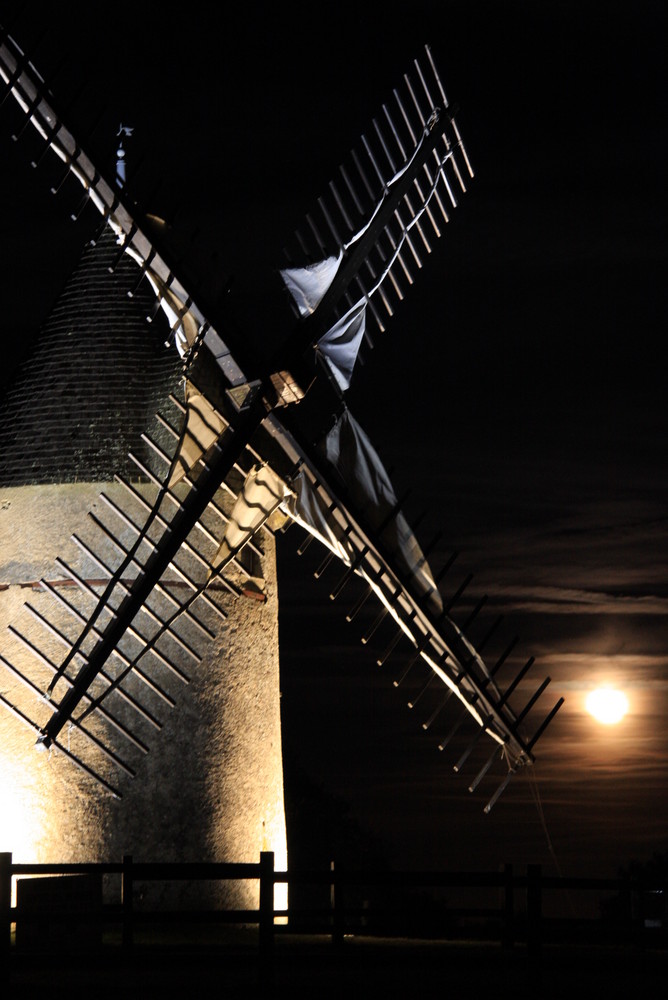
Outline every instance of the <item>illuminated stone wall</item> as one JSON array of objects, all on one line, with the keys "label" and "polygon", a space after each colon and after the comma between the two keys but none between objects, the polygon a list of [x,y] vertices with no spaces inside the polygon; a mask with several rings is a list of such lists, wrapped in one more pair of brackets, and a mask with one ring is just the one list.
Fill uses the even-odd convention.
[{"label": "illuminated stone wall", "polygon": [[[123,792],[117,801],[56,750],[42,754],[35,749],[35,734],[0,705],[0,851],[12,851],[16,861],[62,862],[121,859],[124,853],[142,861],[257,861],[261,850],[274,850],[277,868],[286,866],[286,843],[282,774],[276,573],[273,537],[266,532],[261,535],[266,601],[217,591],[213,596],[226,613],[199,666],[182,653],[177,663],[192,677],[189,684],[165,677],[163,683],[177,699],[172,710],[142,694],[142,699],[165,724],[150,737],[150,752],[138,760],[136,778],[120,777],[113,766],[104,764],[105,772]],[[0,654],[44,688],[52,675],[6,628],[11,624],[58,663],[66,648],[23,608],[26,600],[71,638],[79,629],[67,610],[54,617],[54,599],[33,586],[41,577],[57,582],[64,574],[52,562],[58,554],[87,579],[99,573],[68,540],[85,525],[87,510],[98,508],[101,488],[110,495],[119,488],[109,484],[73,483],[0,488]],[[220,899],[241,907],[257,904],[257,884],[208,887],[175,883],[168,887],[148,886],[138,889],[137,905],[166,902],[196,905]],[[0,693],[36,721],[44,723],[52,711],[0,664]],[[63,729],[60,741],[74,750],[79,734]],[[75,605],[83,598],[70,586],[64,596]]]},{"label": "illuminated stone wall", "polygon": [[[16,860],[41,862],[119,860],[127,853],[139,860],[216,861],[258,861],[261,849],[275,850],[277,867],[284,863],[286,850],[281,751],[276,575],[273,536],[261,533],[266,602],[217,590],[211,594],[228,615],[225,622],[201,612],[216,635],[198,666],[184,651],[171,646],[170,657],[192,680],[187,685],[156,667],[151,671],[177,703],[170,709],[133,678],[126,685],[164,725],[141,733],[151,752],[133,757],[137,777],[128,778],[103,758],[95,764],[123,793],[117,801],[57,751],[42,755],[35,750],[35,734],[0,704],[0,851],[12,851]],[[73,531],[86,537],[87,512],[109,517],[99,492],[124,501],[114,474],[135,480],[138,470],[128,458],[129,449],[150,465],[150,454],[139,436],[144,432],[163,442],[156,414],[171,392],[180,396],[181,361],[173,347],[168,348],[169,328],[160,312],[148,323],[156,308],[153,293],[129,255],[120,255],[114,234],[107,228],[83,248],[81,260],[55,305],[27,360],[12,382],[0,411],[0,653],[45,690],[53,674],[6,628],[12,624],[59,665],[67,647],[22,608],[26,599],[72,641],[81,627],[66,609],[54,611],[54,597],[32,586],[43,577],[56,583],[56,591],[85,616],[92,604],[75,586],[66,586],[54,559],[59,555],[86,581],[105,575],[69,541]],[[50,716],[51,709],[0,665],[0,694],[42,726]],[[168,898],[202,901],[202,890],[177,883],[169,887]],[[254,905],[257,886],[238,887],[231,901],[242,907]],[[93,548],[111,568],[119,563],[119,552],[100,543]],[[81,746],[79,733],[64,728],[59,739],[74,752]],[[137,724],[131,710],[108,700],[132,729]],[[120,542],[129,548],[135,536],[117,522]],[[91,716],[90,726],[109,742],[109,731]],[[126,751],[124,740],[114,735],[112,749]],[[162,891],[137,893],[147,904]]]}]

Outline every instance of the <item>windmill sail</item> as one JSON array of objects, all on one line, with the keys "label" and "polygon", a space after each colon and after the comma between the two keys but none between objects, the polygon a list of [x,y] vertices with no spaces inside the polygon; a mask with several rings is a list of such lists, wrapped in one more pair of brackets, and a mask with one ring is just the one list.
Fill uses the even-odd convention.
[{"label": "windmill sail", "polygon": [[[251,555],[257,531],[279,510],[326,546],[325,564],[338,559],[345,571],[330,593],[337,598],[354,576],[380,604],[380,613],[366,640],[386,618],[393,624],[394,638],[377,662],[384,662],[402,640],[444,690],[445,699],[454,694],[477,733],[492,738],[492,756],[470,787],[475,788],[496,756],[502,758],[507,776],[533,760],[533,747],[560,703],[529,738],[521,726],[534,700],[518,715],[508,701],[521,676],[502,692],[490,667],[450,616],[453,601],[445,602],[379,458],[343,400],[361,351],[372,345],[371,326],[383,333],[473,175],[470,163],[429,49],[411,69],[351,156],[287,251],[289,259],[280,272],[291,333],[265,358],[251,357],[242,338],[228,333],[225,311],[206,302],[181,276],[158,232],[149,233],[137,210],[123,202],[123,191],[105,180],[56,111],[39,76],[7,34],[0,43],[0,77],[51,155],[68,169],[136,268],[137,282],[147,281],[169,326],[187,378],[185,399],[169,398],[159,416],[169,444],[145,438],[152,455],[150,465],[134,459],[145,486],[141,489],[119,476],[124,502],[101,496],[109,518],[90,512],[90,537],[74,536],[74,543],[101,572],[105,584],[94,588],[63,560],[58,565],[81,593],[84,608],[65,602],[79,630],[75,638],[58,634],[65,655],[55,659],[14,628],[13,635],[51,675],[46,691],[3,656],[2,666],[43,699],[44,715],[37,722],[3,699],[35,731],[40,747],[62,746],[63,727],[74,727],[78,749],[66,753],[118,795],[94,762],[101,756],[132,776],[132,757],[149,748],[142,731],[159,729],[160,723],[127,688],[126,679],[133,675],[168,709],[174,698],[155,678],[165,669],[185,684],[188,679],[165,652],[168,639],[187,651],[195,668],[210,631],[206,616],[223,614],[212,595],[217,586],[236,592],[255,586]],[[131,724],[114,711],[119,698],[131,712]],[[49,619],[29,606],[26,611],[53,633]],[[62,605],[63,595],[45,579],[40,585]],[[324,412],[338,414],[334,423],[317,433]],[[116,553],[113,564],[106,555],[110,541]]]}]

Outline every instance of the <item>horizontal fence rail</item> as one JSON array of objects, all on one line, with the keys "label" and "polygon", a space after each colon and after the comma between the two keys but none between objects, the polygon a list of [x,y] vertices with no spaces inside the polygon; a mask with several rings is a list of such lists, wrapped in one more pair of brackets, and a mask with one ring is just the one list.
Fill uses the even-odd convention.
[{"label": "horizontal fence rail", "polygon": [[[137,950],[136,929],[147,920],[191,926],[203,921],[236,924],[256,929],[259,965],[270,966],[277,937],[286,932],[299,936],[325,932],[334,947],[341,947],[347,934],[372,935],[380,925],[385,935],[403,934],[410,925],[397,919],[398,912],[405,918],[407,907],[425,908],[424,890],[495,890],[498,904],[484,907],[442,905],[440,912],[452,920],[444,925],[428,910],[420,923],[421,933],[435,939],[457,938],[456,921],[479,920],[497,929],[492,937],[502,948],[524,943],[529,955],[539,956],[543,942],[565,939],[563,927],[582,938],[582,919],[546,920],[545,899],[548,894],[608,894],[609,913],[583,923],[600,928],[595,942],[614,944],[621,940],[644,945],[649,931],[653,943],[664,949],[668,942],[668,921],[665,909],[666,886],[628,876],[608,879],[546,876],[539,865],[530,865],[520,874],[507,864],[496,872],[351,870],[331,864],[329,869],[276,871],[273,852],[262,852],[258,863],[186,863],[136,862],[128,855],[120,862],[45,864],[14,863],[12,853],[0,853],[0,955],[5,959],[17,950],[18,929],[42,921],[65,921],[73,915],[55,901],[50,911],[30,912],[13,903],[12,894],[18,879],[68,876],[115,876],[120,882],[120,902],[91,904],[90,923],[113,925],[121,931],[116,940],[126,954]],[[134,888],[138,882],[251,880],[258,883],[257,909],[166,910],[148,913],[135,905]],[[275,907],[275,887],[281,883],[296,895],[299,888],[320,894],[318,905]],[[382,904],[371,908],[362,894],[381,890]],[[398,892],[399,907],[388,902]]]}]

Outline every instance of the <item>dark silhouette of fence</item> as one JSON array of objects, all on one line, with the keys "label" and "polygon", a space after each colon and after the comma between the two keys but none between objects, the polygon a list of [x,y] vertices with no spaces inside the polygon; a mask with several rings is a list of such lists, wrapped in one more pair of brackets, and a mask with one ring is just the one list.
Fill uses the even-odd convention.
[{"label": "dark silhouette of fence", "polygon": [[[237,924],[252,931],[260,967],[270,968],[277,937],[286,932],[304,936],[325,931],[333,949],[342,948],[346,934],[371,935],[380,929],[387,936],[418,932],[435,939],[461,938],[463,926],[471,934],[471,921],[477,921],[477,931],[507,950],[521,944],[531,957],[539,957],[544,942],[583,939],[583,927],[587,924],[591,942],[613,944],[621,940],[642,945],[647,941],[666,948],[665,889],[628,876],[610,879],[556,877],[544,875],[539,865],[529,865],[522,874],[507,865],[497,872],[391,871],[351,870],[331,865],[328,870],[275,871],[273,852],[262,853],[258,863],[137,863],[128,855],[120,862],[65,864],[14,864],[11,853],[0,853],[0,950],[5,959],[25,946],[42,952],[49,947],[48,927],[78,924],[77,942],[81,949],[87,946],[87,932],[92,930],[100,954],[136,953],[138,928],[149,923],[193,928],[198,924]],[[146,912],[135,904],[133,890],[137,882],[187,880],[226,880],[255,880],[259,886],[257,909]],[[599,920],[549,919],[545,917],[545,896],[573,892],[609,895]],[[407,912],[413,904],[417,911],[425,910],[425,892],[495,890],[497,904],[484,907],[442,905],[421,915],[417,923]],[[304,886],[320,893],[317,905],[276,910],[274,889],[278,883],[288,884],[288,897]],[[42,906],[12,904],[13,879],[40,879]],[[114,876],[120,881],[120,902],[102,902],[102,876]],[[117,930],[103,945],[101,926]],[[48,886],[64,889],[49,897]],[[72,885],[85,890],[71,895]]]}]

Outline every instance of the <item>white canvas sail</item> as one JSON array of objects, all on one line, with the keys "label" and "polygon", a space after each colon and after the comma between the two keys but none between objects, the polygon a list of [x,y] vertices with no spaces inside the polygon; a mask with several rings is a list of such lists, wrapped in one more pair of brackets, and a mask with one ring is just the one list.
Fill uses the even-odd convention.
[{"label": "white canvas sail", "polygon": [[327,364],[330,371],[341,391],[346,391],[350,385],[354,368],[365,331],[366,319],[366,299],[361,299],[319,340],[317,347]]},{"label": "white canvas sail", "polygon": [[305,316],[314,312],[333,281],[336,274],[342,258],[342,251],[338,254],[315,263],[299,267],[282,269],[280,273],[287,288],[295,301],[301,316]]}]

